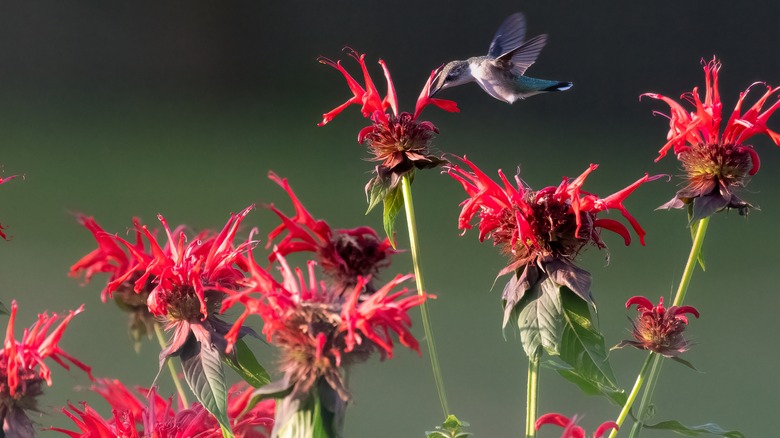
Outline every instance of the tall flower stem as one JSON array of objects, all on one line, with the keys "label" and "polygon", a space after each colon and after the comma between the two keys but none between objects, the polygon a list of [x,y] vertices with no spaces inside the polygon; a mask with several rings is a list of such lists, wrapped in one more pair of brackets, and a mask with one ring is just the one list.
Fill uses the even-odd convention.
[{"label": "tall flower stem", "polygon": [[[697,227],[692,246],[678,289],[673,302],[672,306],[680,306],[685,298],[695,267],[699,258],[709,222],[709,217],[706,217],[697,222]],[[644,415],[652,400],[653,393],[659,376],[662,364],[660,354],[649,353],[653,358],[650,372],[647,381],[647,385],[640,404],[638,421],[636,422],[631,431],[630,438],[635,438],[640,436],[643,425]]]},{"label": "tall flower stem", "polygon": [[[410,245],[417,289],[418,294],[422,296],[425,292],[424,280],[420,263],[420,259],[419,242],[417,233],[415,216],[411,188],[411,181],[408,173],[402,177],[402,191],[409,235]],[[445,419],[450,413],[445,390],[435,342],[434,339],[428,310],[427,301],[423,301],[420,306],[425,337],[426,336],[432,369],[437,390]]]},{"label": "tall flower stem", "polygon": [[[643,384],[647,377],[648,370],[651,368],[651,363],[653,363],[656,355],[652,353],[647,356],[647,357],[641,369],[633,387],[628,396],[627,400],[620,413],[616,421],[618,427],[621,427],[628,415],[635,400],[638,395]],[[618,433],[618,429],[616,428],[610,433],[609,438],[615,438]]]},{"label": "tall flower stem", "polygon": [[[169,358],[166,361],[173,381],[180,399],[186,410],[189,406],[188,400],[186,394],[183,387],[173,363]],[[154,328],[157,339],[160,345],[163,349],[166,347],[166,343],[162,329],[160,324],[155,322],[154,324]]]},{"label": "tall flower stem", "polygon": [[541,348],[529,359],[527,385],[526,416],[526,423],[525,438],[534,438],[536,435],[535,422],[537,417],[538,397],[539,365],[542,352],[541,353]]}]

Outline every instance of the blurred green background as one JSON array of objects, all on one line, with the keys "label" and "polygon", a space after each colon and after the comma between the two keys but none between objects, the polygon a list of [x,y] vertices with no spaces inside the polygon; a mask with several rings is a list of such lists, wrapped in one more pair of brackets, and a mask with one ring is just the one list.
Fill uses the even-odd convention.
[{"label": "blurred green background", "polygon": [[[274,202],[291,211],[285,194],[265,178],[269,169],[287,177],[309,210],[335,227],[382,226],[378,211],[366,216],[363,189],[372,167],[355,135],[366,123],[354,107],[322,129],[315,126],[320,116],[350,96],[339,73],[316,62],[317,55],[340,58],[345,44],[366,53],[376,79],[381,75],[376,58],[388,61],[403,109],[410,110],[429,71],[446,61],[485,53],[496,28],[509,13],[525,11],[530,35],[549,33],[549,42],[529,75],[575,82],[572,91],[535,97],[510,106],[487,97],[474,83],[441,93],[460,104],[459,115],[430,109],[423,114],[441,130],[435,145],[442,151],[466,155],[492,176],[499,167],[511,174],[519,164],[524,179],[535,188],[559,183],[562,175],[578,176],[590,162],[601,164],[584,189],[606,196],[647,173],[680,173],[674,157],[652,163],[667,134],[667,121],[650,113],[667,108],[655,101],[637,102],[638,94],[652,91],[675,97],[704,82],[700,59],[721,58],[721,88],[725,114],[731,111],[739,92],[755,81],[780,84],[780,4],[768,1],[544,2],[352,1],[230,2],[63,2],[51,1],[0,4],[0,161],[5,175],[26,175],[0,187],[0,217],[12,240],[0,243],[0,301],[19,300],[17,336],[42,310],[62,311],[86,303],[86,312],[73,321],[60,346],[92,366],[96,375],[116,377],[129,384],[150,385],[157,371],[158,345],[149,341],[137,356],[127,338],[125,315],[98,300],[104,277],[84,287],[66,275],[69,266],[95,247],[92,236],[74,221],[74,212],[92,215],[108,231],[125,233],[135,215],[153,226],[160,212],[173,224],[184,223],[196,228],[221,228],[230,214],[250,204]],[[776,436],[775,418],[780,399],[777,373],[778,287],[773,273],[780,253],[776,228],[780,214],[780,150],[764,137],[752,140],[763,162],[743,197],[761,207],[746,219],[730,211],[713,219],[704,250],[709,271],[695,274],[687,303],[697,306],[703,316],[689,327],[696,346],[687,356],[702,372],[667,363],[657,390],[657,418],[700,424],[712,421],[755,437]],[[463,191],[452,179],[433,171],[417,174],[415,189],[424,268],[430,290],[440,298],[430,306],[453,413],[470,422],[477,438],[518,436],[523,427],[526,361],[514,331],[502,335],[500,293],[503,280],[489,290],[504,260],[489,243],[480,245],[473,231],[460,238],[456,220]],[[579,262],[593,273],[600,324],[611,346],[628,336],[624,301],[633,295],[670,296],[679,280],[691,241],[683,212],[653,211],[674,194],[678,180],[643,186],[626,204],[648,232],[647,246],[624,247],[617,235],[604,236],[610,251],[587,250]],[[420,437],[442,420],[427,358],[400,349],[392,360],[357,365],[349,378],[355,400],[348,411],[347,436]],[[547,369],[541,375],[540,411],[586,415],[582,423],[590,431],[619,412],[603,398],[588,397]],[[87,400],[110,415],[91,393],[71,389],[88,385],[81,373],[54,369],[54,385],[40,402],[45,414],[35,419],[42,426],[71,426],[57,410],[67,401]],[[635,349],[613,352],[613,364],[623,386],[630,386],[645,356]],[[265,233],[277,224],[267,210],[257,209],[244,223]],[[412,271],[407,253],[398,255],[386,276]],[[254,341],[258,354],[273,368],[273,348]],[[559,436],[560,431],[550,426],[540,437]],[[405,227],[399,226],[399,244],[406,248]],[[780,130],[780,115],[768,124]],[[172,390],[163,373],[163,392]],[[417,315],[414,330],[423,336]]]}]

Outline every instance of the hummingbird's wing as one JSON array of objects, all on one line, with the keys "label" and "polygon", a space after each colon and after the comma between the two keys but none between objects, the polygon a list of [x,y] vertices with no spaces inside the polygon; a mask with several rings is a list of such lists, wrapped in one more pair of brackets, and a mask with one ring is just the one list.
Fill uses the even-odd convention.
[{"label": "hummingbird's wing", "polygon": [[534,63],[546,43],[547,35],[543,34],[530,39],[515,49],[499,57],[498,60],[503,61],[509,61],[512,73],[516,75],[524,75],[525,71]]},{"label": "hummingbird's wing", "polygon": [[505,54],[514,50],[522,45],[525,38],[526,28],[526,23],[524,15],[518,12],[505,19],[496,32],[489,48],[488,56],[492,58],[498,58]]}]

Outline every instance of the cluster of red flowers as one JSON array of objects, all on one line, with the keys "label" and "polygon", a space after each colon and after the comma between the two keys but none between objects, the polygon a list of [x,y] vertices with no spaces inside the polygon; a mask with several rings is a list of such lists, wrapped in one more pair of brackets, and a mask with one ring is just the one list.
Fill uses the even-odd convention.
[{"label": "cluster of red flowers", "polygon": [[510,284],[517,286],[505,288],[503,299],[505,303],[505,325],[511,310],[534,285],[547,278],[567,287],[587,301],[591,301],[590,274],[574,265],[573,260],[588,243],[600,248],[606,247],[599,234],[602,228],[622,236],[627,246],[632,240],[628,228],[617,220],[597,217],[599,213],[616,208],[628,222],[643,244],[645,232],[623,204],[626,198],[641,185],[660,177],[646,175],[622,190],[604,198],[581,190],[586,178],[598,165],[592,165],[578,177],[572,180],[565,177],[559,186],[550,186],[536,191],[532,190],[516,175],[514,187],[502,171],[498,171],[501,183],[495,182],[464,156],[461,161],[469,167],[470,171],[453,164],[448,167],[448,174],[461,183],[469,197],[463,202],[458,224],[460,230],[472,229],[471,221],[476,215],[479,219],[479,240],[483,241],[489,238],[510,258],[510,262],[498,275],[516,272]]},{"label": "cluster of red flowers", "polygon": [[[346,71],[339,61],[335,62],[326,58],[320,58],[320,62],[335,68],[342,73],[353,96],[343,104],[323,115],[323,119],[319,126],[325,125],[352,104],[360,105],[362,115],[374,123],[361,130],[358,136],[359,143],[367,143],[369,150],[374,156],[371,160],[380,163],[374,170],[376,176],[366,185],[366,195],[371,198],[373,193],[386,193],[394,191],[400,183],[401,177],[417,169],[433,168],[445,164],[445,160],[430,151],[431,142],[438,130],[430,121],[419,121],[419,116],[425,107],[433,105],[449,112],[458,112],[457,104],[453,101],[429,97],[431,86],[438,70],[432,71],[416,103],[414,114],[399,112],[396,92],[388,69],[384,61],[380,61],[387,83],[387,93],[383,99],[371,78],[365,63],[365,56],[347,48],[349,55],[358,62],[362,70],[365,86],[363,86]],[[382,199],[370,200],[372,205]]]},{"label": "cluster of red flowers", "polygon": [[50,316],[46,313],[39,314],[36,322],[29,328],[24,330],[21,340],[17,341],[14,334],[14,328],[18,306],[14,300],[11,304],[11,312],[3,347],[0,351],[0,421],[3,430],[13,436],[34,436],[33,424],[24,411],[37,411],[37,397],[43,393],[43,383],[52,386],[51,370],[43,360],[49,358],[64,368],[70,370],[69,362],[83,370],[92,379],[91,368],[63,351],[58,345],[68,325],[74,316],[83,311],[83,306],[61,319],[58,326],[53,326],[61,317],[55,313]]},{"label": "cluster of red flowers", "polygon": [[659,298],[659,304],[655,306],[646,297],[636,296],[629,299],[626,303],[626,308],[636,305],[639,314],[633,324],[633,335],[635,340],[624,340],[614,348],[621,348],[628,345],[641,349],[648,350],[669,357],[675,357],[688,350],[689,343],[683,335],[689,319],[684,314],[691,314],[698,318],[700,313],[692,306],[672,306],[668,308],[664,308],[663,297]]},{"label": "cluster of red flowers", "polygon": [[[577,417],[576,415],[571,418],[566,417],[561,414],[555,413],[550,413],[540,416],[534,425],[537,431],[542,425],[549,424],[555,425],[565,428],[560,438],[586,438],[585,431],[583,428],[577,425]],[[601,438],[608,430],[613,429],[617,430],[618,426],[616,422],[609,421],[601,424],[594,433],[593,438]]]},{"label": "cluster of red flowers", "polygon": [[722,107],[718,86],[718,74],[722,64],[715,59],[707,63],[702,61],[705,75],[705,99],[701,101],[697,87],[682,97],[694,107],[694,111],[689,113],[680,104],[669,98],[656,93],[648,93],[641,95],[664,101],[670,106],[668,142],[660,149],[657,161],[664,157],[671,148],[682,164],[686,173],[687,185],[677,193],[674,198],[661,207],[669,209],[690,206],[692,222],[726,209],[737,209],[740,214],[746,214],[752,206],[735,195],[734,191],[745,186],[749,177],[755,174],[760,168],[758,155],[751,145],[743,143],[755,135],[766,134],[775,144],[780,145],[780,134],[769,129],[766,124],[771,115],[780,107],[780,97],[774,96],[775,102],[762,112],[763,106],[780,89],[767,86],[765,94],[742,114],[742,105],[754,84],[749,87],[742,93],[721,134]]},{"label": "cluster of red flowers", "polygon": [[[154,388],[150,389],[137,388],[138,394],[148,394],[144,399],[135,394],[118,380],[98,379],[92,390],[101,395],[111,406],[113,417],[106,419],[84,402],[81,409],[71,404],[62,410],[77,426],[78,432],[60,428],[49,429],[68,435],[72,438],[107,437],[139,438],[144,437],[175,438],[219,438],[223,436],[222,429],[214,417],[198,402],[186,408],[180,399],[175,408],[171,398],[166,399],[158,395]],[[228,416],[232,430],[236,436],[247,438],[266,438],[270,435],[274,412],[274,401],[266,400],[249,407],[252,392],[246,383],[233,386],[228,392]]]}]

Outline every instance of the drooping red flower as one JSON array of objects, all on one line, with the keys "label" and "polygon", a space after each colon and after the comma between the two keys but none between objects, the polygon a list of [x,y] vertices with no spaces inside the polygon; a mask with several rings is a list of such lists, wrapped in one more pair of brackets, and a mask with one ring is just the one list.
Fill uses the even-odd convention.
[{"label": "drooping red flower", "polygon": [[630,244],[631,236],[627,227],[615,219],[599,218],[597,214],[612,209],[618,210],[634,231],[643,246],[645,232],[623,204],[627,197],[641,185],[660,177],[646,175],[622,190],[604,198],[581,190],[586,177],[599,166],[591,164],[583,174],[572,180],[565,177],[559,186],[550,186],[533,192],[516,174],[514,187],[500,169],[499,172],[500,183],[495,182],[470,161],[464,157],[459,159],[471,170],[464,169],[454,164],[448,166],[447,173],[461,183],[469,197],[461,203],[462,209],[457,227],[464,231],[472,228],[471,220],[477,216],[480,242],[490,238],[510,259],[510,263],[498,274],[517,273],[503,293],[506,303],[505,324],[514,305],[537,283],[547,278],[567,287],[587,301],[591,301],[590,286],[590,274],[574,265],[573,260],[588,243],[602,249],[606,246],[600,236],[602,228],[622,236],[626,245]]},{"label": "drooping red flower", "polygon": [[[138,396],[117,380],[99,379],[97,384],[92,389],[103,397],[112,408],[113,417],[106,419],[84,402],[81,410],[71,403],[61,411],[76,424],[78,432],[60,428],[50,428],[73,438],[104,437],[138,438],[145,437],[170,438],[218,438],[223,436],[218,421],[198,402],[187,408],[181,406],[181,400],[175,408],[172,399],[165,399],[158,395],[155,388],[148,390],[137,388],[138,393],[147,395],[145,399]],[[228,415],[231,427],[236,437],[245,438],[268,438],[273,422],[274,402],[270,400],[258,403],[251,409],[247,410],[249,398],[252,392],[246,383],[233,386],[228,392]]]},{"label": "drooping red flower", "polygon": [[[272,204],[268,207],[281,218],[282,223],[268,234],[268,247],[278,237],[284,235],[268,259],[273,262],[278,255],[285,256],[291,253],[304,251],[316,254],[316,260],[323,271],[332,281],[332,286],[336,288],[353,288],[357,283],[358,277],[373,278],[390,264],[390,257],[396,252],[388,238],[381,240],[375,231],[367,226],[350,229],[333,229],[323,220],[317,220],[309,213],[292,190],[286,178],[282,179],[271,171],[268,177],[286,191],[292,201],[295,212],[294,217],[288,217]],[[368,289],[373,290],[373,285],[367,284]]]},{"label": "drooping red flower", "polygon": [[365,360],[376,351],[382,359],[393,356],[395,338],[403,345],[419,353],[419,344],[410,331],[411,320],[408,314],[409,309],[419,305],[428,297],[408,293],[406,288],[397,290],[400,284],[410,279],[412,275],[398,276],[371,294],[365,293],[366,278],[359,277],[353,289],[330,288],[315,278],[315,262],[308,262],[308,278],[301,269],[292,269],[279,253],[276,258],[283,280],[279,282],[254,262],[250,252],[249,257],[252,275],[246,289],[229,295],[224,301],[226,306],[241,303],[247,309],[238,319],[234,328],[242,324],[245,318],[252,314],[260,316],[264,322],[263,331],[268,341],[279,348],[282,379],[260,389],[268,394],[287,394],[277,407],[277,427],[283,427],[294,413],[309,405],[315,395],[322,401],[322,406],[339,419],[343,418],[344,408],[350,397],[344,378],[345,367]]},{"label": "drooping red flower", "polygon": [[14,299],[11,304],[11,312],[3,347],[0,351],[0,422],[2,422],[2,430],[9,436],[34,436],[34,431],[32,423],[25,413],[26,410],[37,410],[37,397],[43,393],[43,383],[52,386],[51,371],[44,361],[49,358],[67,370],[71,369],[68,362],[83,370],[92,379],[90,367],[66,353],[58,345],[67,326],[74,316],[83,311],[83,306],[62,318],[58,326],[52,327],[61,317],[56,314],[39,314],[36,323],[24,331],[20,342],[15,339],[14,328],[18,305]]},{"label": "drooping red flower", "polygon": [[[765,94],[746,111],[742,113],[742,105],[750,90],[760,83],[755,83],[742,92],[721,133],[722,107],[718,86],[718,75],[721,63],[715,58],[707,64],[702,60],[705,76],[705,97],[702,102],[696,86],[691,93],[683,94],[682,99],[694,106],[693,111],[688,112],[677,102],[660,94],[648,93],[641,95],[664,101],[670,108],[668,141],[660,150],[656,161],[662,159],[671,148],[682,164],[685,174],[686,186],[678,192],[674,198],[659,208],[670,209],[691,206],[691,222],[707,217],[716,212],[733,208],[738,210],[740,214],[746,214],[752,206],[735,195],[734,191],[745,186],[750,176],[754,175],[760,168],[758,155],[752,146],[744,143],[751,137],[762,134],[767,135],[775,144],[780,145],[780,134],[769,129],[766,124],[771,116],[780,106],[780,96],[773,97],[780,89],[767,86]],[[762,109],[771,97],[776,100],[766,109]]]},{"label": "drooping red flower", "polygon": [[[555,413],[548,413],[539,417],[535,424],[535,429],[539,430],[542,425],[549,424],[555,425],[565,428],[560,438],[586,438],[585,430],[576,424],[578,419],[576,415],[571,418],[566,417],[561,414]],[[608,421],[601,424],[594,433],[593,438],[600,438],[604,435],[606,431],[613,429],[617,430],[619,427],[616,422]]]},{"label": "drooping red flower", "polygon": [[367,197],[371,198],[372,192],[393,191],[399,184],[402,176],[417,169],[434,168],[447,162],[430,151],[431,142],[438,130],[431,122],[418,120],[425,106],[433,105],[449,112],[458,112],[457,104],[452,101],[429,97],[431,85],[438,70],[432,71],[417,101],[414,114],[399,112],[396,92],[388,68],[384,61],[379,61],[387,82],[387,91],[385,98],[381,96],[368,72],[365,62],[365,54],[359,54],[353,50],[347,49],[348,54],[358,62],[361,68],[365,85],[362,85],[349,74],[340,62],[321,57],[319,61],[336,69],[342,73],[353,96],[343,104],[323,115],[323,119],[319,126],[325,125],[352,104],[361,105],[361,112],[364,117],[371,119],[372,124],[359,132],[358,139],[360,143],[367,143],[369,150],[373,155],[372,161],[380,163],[375,169],[376,176],[366,186]]},{"label": "drooping red flower", "polygon": [[663,297],[659,298],[659,304],[655,306],[646,297],[636,296],[629,299],[626,303],[626,308],[636,305],[639,313],[636,319],[632,322],[634,340],[624,340],[614,348],[620,348],[630,345],[640,349],[652,351],[667,357],[673,358],[678,356],[689,349],[690,343],[684,338],[684,331],[688,323],[688,319],[684,314],[691,314],[698,318],[700,313],[692,306],[672,306],[668,308],[664,308]]},{"label": "drooping red flower", "polygon": [[[16,176],[17,175],[13,175],[4,178],[0,176],[0,185],[1,185],[15,178]],[[6,235],[3,231],[5,229],[3,225],[0,223],[0,238],[7,240],[7,236]]]}]

